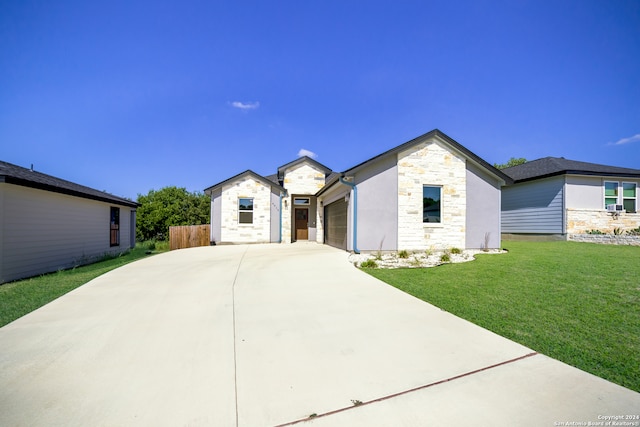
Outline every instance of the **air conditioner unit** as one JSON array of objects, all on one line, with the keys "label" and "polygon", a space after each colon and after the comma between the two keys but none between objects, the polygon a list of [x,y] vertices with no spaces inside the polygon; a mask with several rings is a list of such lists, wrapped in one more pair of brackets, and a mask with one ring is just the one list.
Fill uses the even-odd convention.
[{"label": "air conditioner unit", "polygon": [[608,205],[607,206],[607,211],[610,212],[620,212],[624,210],[624,209],[623,205],[617,204],[610,204]]}]

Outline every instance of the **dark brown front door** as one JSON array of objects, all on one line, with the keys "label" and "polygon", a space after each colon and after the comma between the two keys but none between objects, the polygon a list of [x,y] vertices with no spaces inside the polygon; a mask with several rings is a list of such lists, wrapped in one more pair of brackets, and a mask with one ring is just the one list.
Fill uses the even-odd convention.
[{"label": "dark brown front door", "polygon": [[308,209],[306,208],[302,209],[298,207],[295,211],[295,230],[296,240],[308,240]]}]

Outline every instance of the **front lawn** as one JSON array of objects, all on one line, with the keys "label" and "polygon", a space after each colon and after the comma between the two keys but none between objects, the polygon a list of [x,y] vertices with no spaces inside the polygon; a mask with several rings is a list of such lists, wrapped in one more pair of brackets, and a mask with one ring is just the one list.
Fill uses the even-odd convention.
[{"label": "front lawn", "polygon": [[423,269],[363,269],[370,274],[412,295],[541,353],[626,387],[640,392],[640,247],[601,245],[571,242],[519,242],[505,241],[502,246],[510,251],[506,254],[492,255],[479,255],[475,261]]}]

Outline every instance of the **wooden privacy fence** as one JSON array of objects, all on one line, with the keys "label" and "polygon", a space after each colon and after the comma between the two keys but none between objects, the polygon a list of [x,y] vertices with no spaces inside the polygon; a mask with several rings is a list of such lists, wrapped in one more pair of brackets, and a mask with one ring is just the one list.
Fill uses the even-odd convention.
[{"label": "wooden privacy fence", "polygon": [[173,226],[169,227],[170,249],[171,250],[202,246],[209,246],[210,242],[210,225],[177,226]]}]

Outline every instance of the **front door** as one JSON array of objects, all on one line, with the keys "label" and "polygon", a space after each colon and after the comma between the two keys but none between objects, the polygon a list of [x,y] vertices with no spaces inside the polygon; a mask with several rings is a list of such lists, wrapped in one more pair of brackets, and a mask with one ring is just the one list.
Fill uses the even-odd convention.
[{"label": "front door", "polygon": [[295,230],[296,240],[308,240],[308,208],[295,208]]}]

